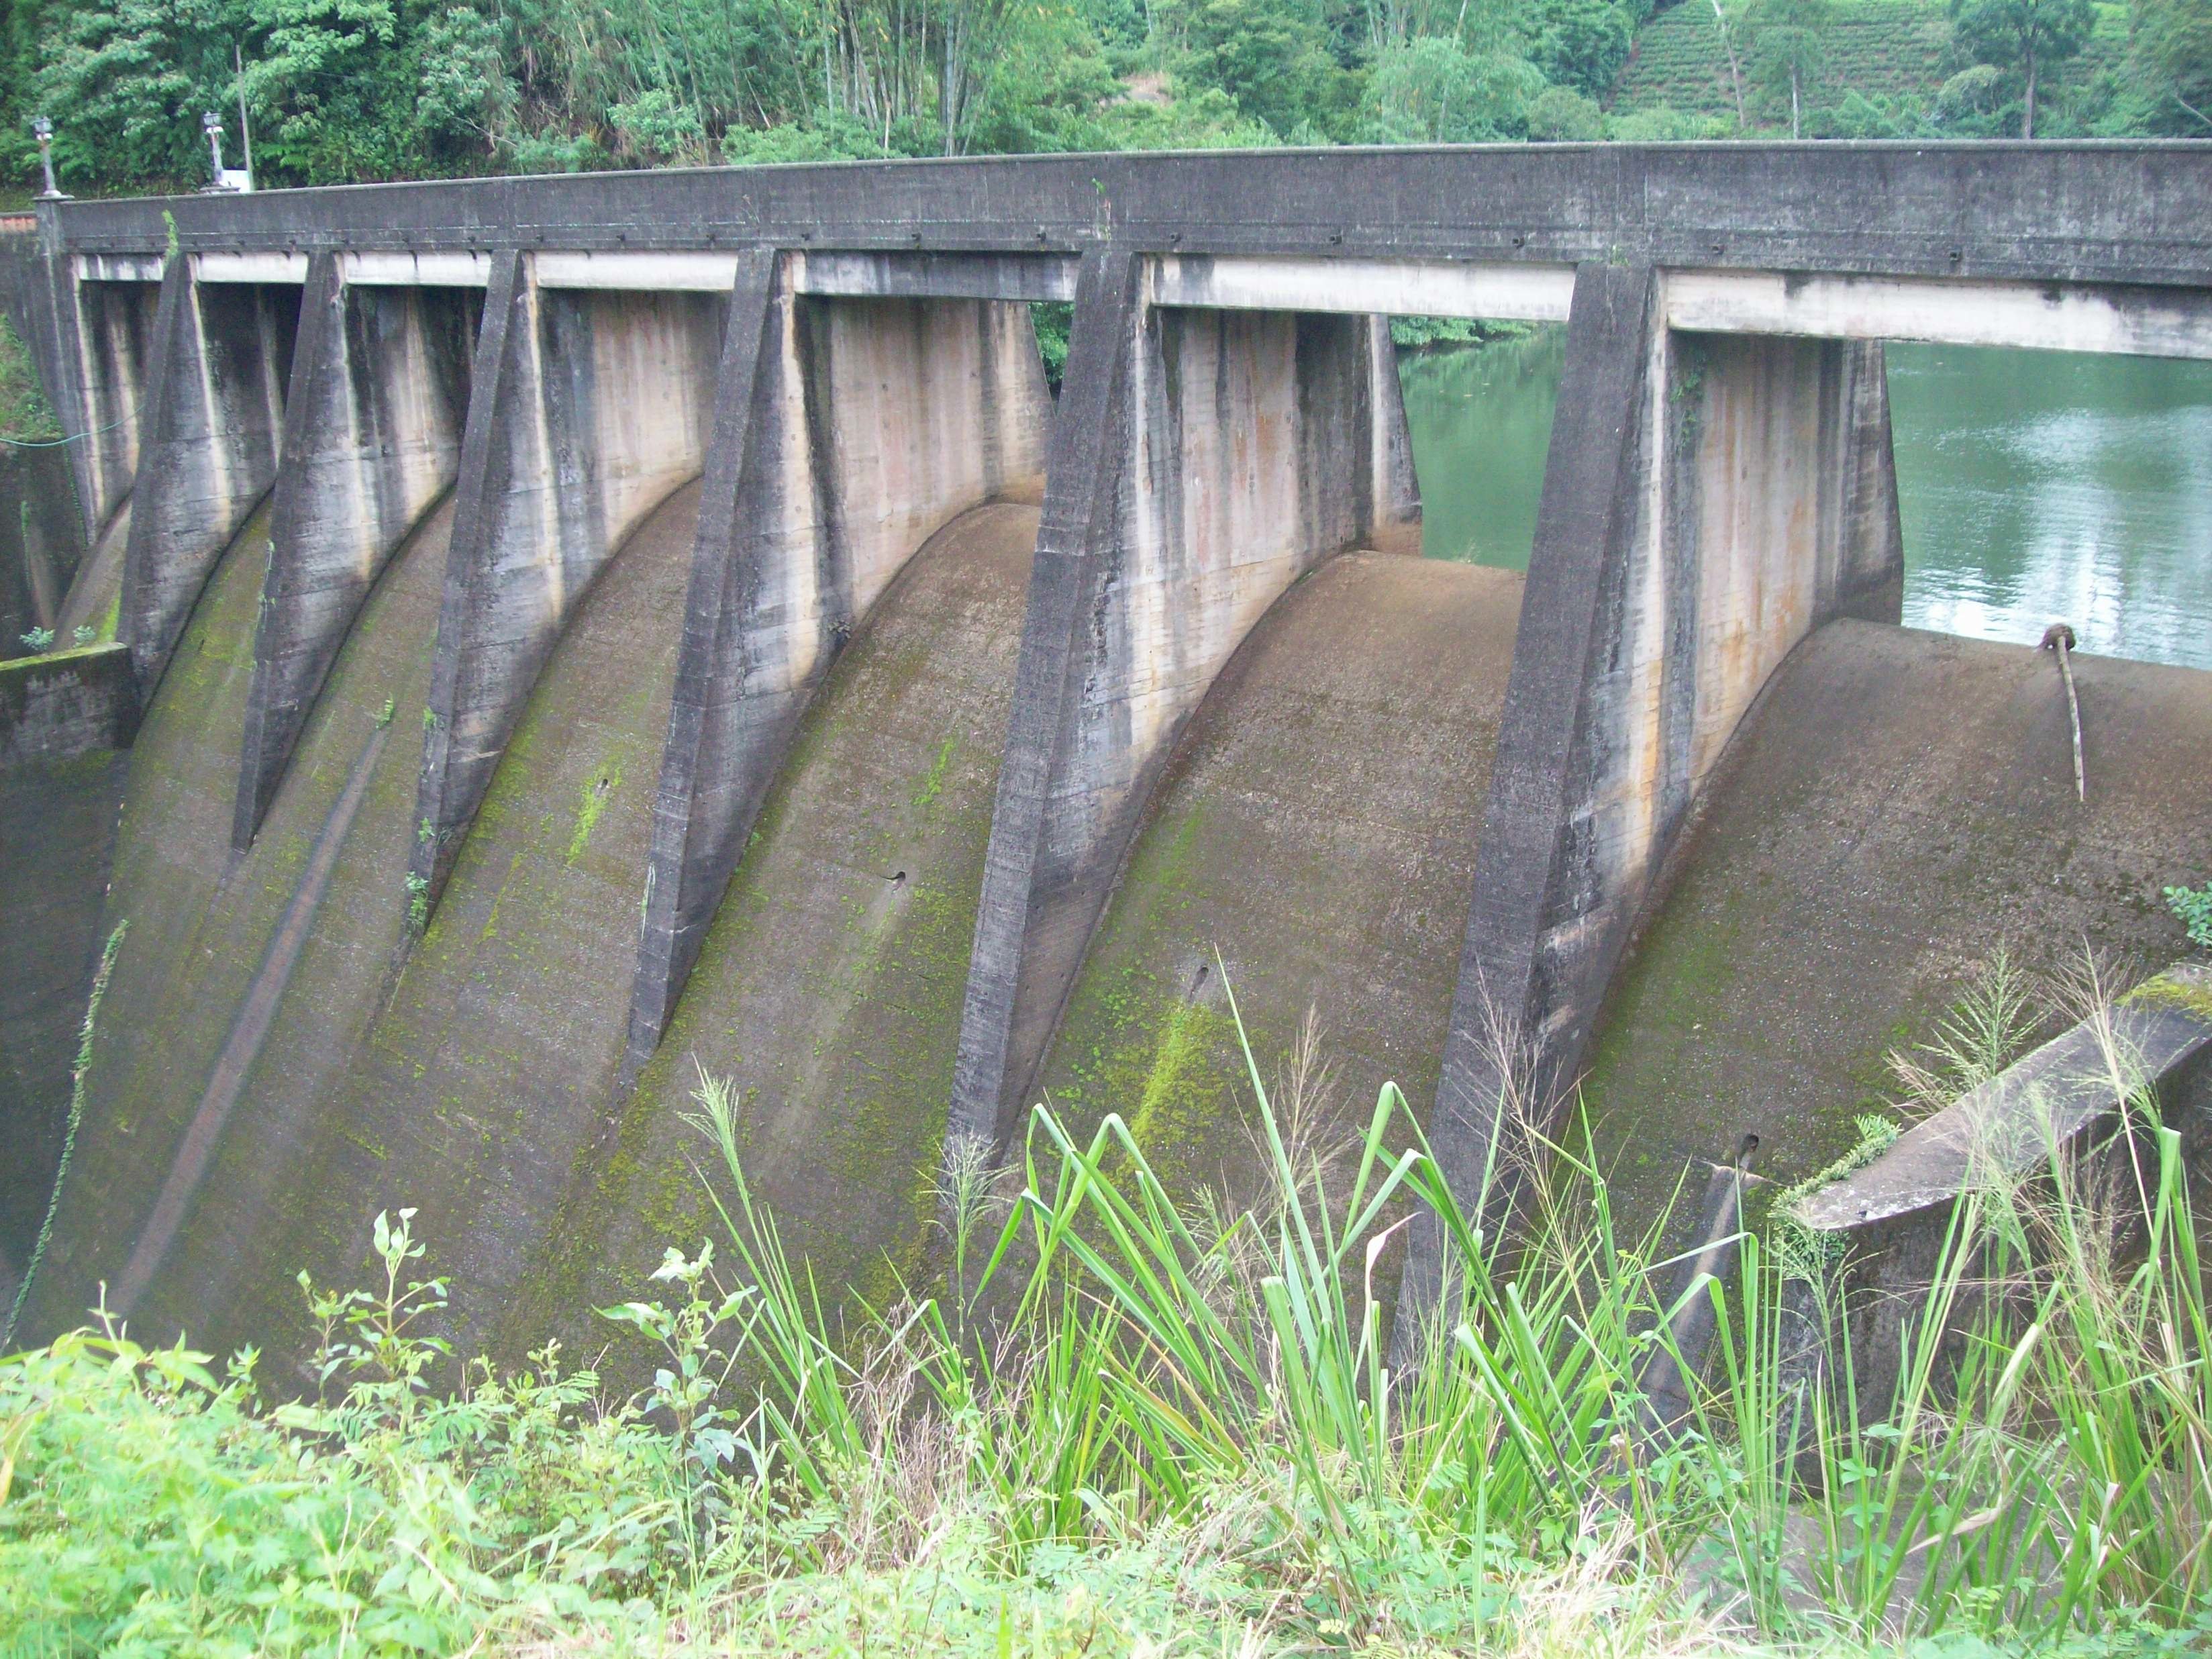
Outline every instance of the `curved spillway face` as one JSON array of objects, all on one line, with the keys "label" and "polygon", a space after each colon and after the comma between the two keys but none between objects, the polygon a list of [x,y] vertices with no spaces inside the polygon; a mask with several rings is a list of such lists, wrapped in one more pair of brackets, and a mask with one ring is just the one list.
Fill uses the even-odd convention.
[{"label": "curved spillway face", "polygon": [[[359,1282],[371,1219],[379,1210],[414,1206],[436,1272],[451,1275],[459,1341],[475,1352],[518,1291],[523,1268],[557,1206],[574,1149],[610,1107],[623,1038],[659,759],[665,739],[699,495],[692,483],[664,501],[605,564],[550,656],[459,854],[442,902],[337,1078],[314,1087],[304,1075],[283,1097],[307,1126],[298,1164],[267,1206],[286,1224],[261,1231],[239,1303],[253,1310],[252,1329],[297,1331],[300,1298],[289,1279],[303,1267],[322,1281]],[[404,908],[404,858],[385,876]]]},{"label": "curved spillway face", "polygon": [[[2058,667],[2050,653],[1842,620],[1818,631],[1784,663],[1731,744],[1657,910],[1616,978],[1584,1090],[1597,1149],[1631,1229],[1656,1218],[1688,1161],[1729,1158],[1745,1131],[1759,1133],[1759,1170],[1786,1182],[1813,1174],[1854,1145],[1852,1117],[1895,1097],[1886,1054],[1923,1041],[1978,963],[2002,945],[2027,966],[2080,963],[2084,941],[2133,972],[2172,960],[2187,948],[2160,890],[2212,869],[2212,673],[2075,655],[2087,775],[2086,804],[2076,801],[2068,709]],[[1699,1163],[1681,1208],[1694,1208],[1705,1177]]]},{"label": "curved spillway face", "polygon": [[26,1330],[44,1333],[80,1319],[102,1280],[148,1333],[180,1329],[228,1339],[235,1279],[275,1233],[272,1204],[319,1205],[328,1197],[297,1180],[301,1112],[284,1107],[325,1091],[395,965],[406,921],[403,877],[450,512],[441,508],[404,548],[373,594],[330,678],[262,834],[243,858],[230,854],[224,800],[235,788],[258,601],[268,556],[265,507],[234,544],[215,573],[147,713],[131,757],[105,926],[130,924],[98,1024],[83,1127]]},{"label": "curved spillway face", "polygon": [[684,1122],[701,1066],[742,1090],[739,1134],[751,1184],[774,1212],[793,1258],[806,1257],[826,1294],[852,1285],[878,1297],[921,1259],[1039,514],[1031,507],[999,503],[964,514],[917,551],[841,655],[806,713],[669,1028],[612,1136],[581,1158],[553,1242],[514,1322],[514,1346],[553,1328],[604,1342],[587,1310],[641,1292],[668,1243],[690,1249],[720,1230],[691,1171],[709,1149]]},{"label": "curved spillway face", "polygon": [[1382,1084],[1395,1079],[1424,1113],[1433,1096],[1466,925],[1476,846],[1518,618],[1522,579],[1514,573],[1389,554],[1357,553],[1334,559],[1276,603],[1231,660],[1176,750],[1090,951],[1047,1061],[1044,1093],[1066,1121],[1085,1129],[1115,1110],[1170,1187],[1220,1188],[1238,1200],[1261,1176],[1247,1074],[1221,980],[1224,969],[1272,1096],[1278,1098],[1310,1008],[1331,1078],[1313,1127],[1324,1135],[1363,1130]]}]

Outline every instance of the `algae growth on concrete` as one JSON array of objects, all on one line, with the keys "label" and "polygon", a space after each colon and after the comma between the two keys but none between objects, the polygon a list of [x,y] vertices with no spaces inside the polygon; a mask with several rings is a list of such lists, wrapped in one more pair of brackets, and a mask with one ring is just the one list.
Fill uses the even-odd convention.
[{"label": "algae growth on concrete", "polygon": [[68,761],[39,763],[0,775],[0,938],[9,941],[9,970],[0,980],[0,1146],[9,1149],[0,1162],[0,1296],[11,1296],[34,1243],[58,1161],[87,989],[99,951],[102,900],[125,775],[125,753],[100,749]]},{"label": "algae growth on concrete", "polygon": [[692,1170],[710,1151],[684,1121],[701,1067],[732,1079],[742,1091],[739,1136],[750,1183],[775,1215],[793,1259],[806,1258],[826,1297],[848,1286],[878,1298],[919,1263],[951,1080],[961,1006],[1038,515],[1035,507],[998,503],[963,514],[918,551],[845,648],[805,716],[661,1045],[611,1136],[581,1158],[554,1244],[519,1322],[526,1329],[588,1327],[587,1309],[639,1291],[668,1243],[692,1249],[718,1229]]},{"label": "algae growth on concrete", "polygon": [[289,1329],[298,1323],[295,1286],[273,1323],[239,1321],[241,1285],[295,1268],[263,1255],[283,1243],[282,1211],[329,1200],[317,1172],[301,1163],[302,1135],[396,963],[407,902],[401,888],[417,752],[398,714],[425,698],[449,514],[442,510],[403,548],[373,593],[329,678],[261,833],[247,854],[232,854],[228,819],[237,783],[255,612],[267,556],[265,514],[256,517],[216,569],[150,706],[133,756],[105,927],[128,921],[88,1073],[87,1123],[33,1309],[49,1323],[75,1318],[105,1278],[151,1334],[190,1319],[196,1339]]},{"label": "algae growth on concrete", "polygon": [[[278,1277],[305,1265],[324,1278],[355,1273],[372,1215],[380,1209],[416,1206],[418,1232],[435,1243],[439,1271],[452,1274],[458,1340],[469,1352],[483,1348],[520,1291],[526,1264],[555,1211],[573,1154],[611,1103],[626,1022],[659,755],[665,736],[699,493],[692,484],[659,507],[605,566],[542,670],[437,907],[339,1075],[315,1098],[306,1194],[269,1266],[271,1299],[285,1295]],[[404,854],[386,878],[404,911]],[[410,741],[420,744],[421,713],[410,706]]]},{"label": "algae growth on concrete", "polygon": [[[1886,1054],[1923,1042],[1979,963],[2001,945],[2025,966],[2066,969],[2094,946],[2124,983],[2187,949],[2160,892],[2180,873],[2212,868],[2212,677],[2193,671],[2076,654],[2087,797],[2076,800],[2067,699],[2051,653],[1851,620],[1820,629],[1785,663],[1733,740],[1670,874],[1668,888],[1615,981],[1584,1091],[1597,1150],[1628,1226],[1656,1218],[1689,1161],[1728,1158],[1747,1131],[1761,1136],[1757,1167],[1786,1182],[1810,1175],[1851,1148],[1854,1113],[1887,1109],[1896,1095]],[[1685,1204],[1693,1206],[1705,1178],[1698,1163]]]},{"label": "algae growth on concrete", "polygon": [[1395,1079],[1424,1115],[1433,1094],[1472,887],[1474,857],[1518,617],[1522,580],[1513,573],[1389,554],[1343,555],[1307,578],[1270,611],[1229,664],[1179,744],[1092,945],[1046,1066],[1043,1093],[1066,1120],[1085,1127],[1115,1110],[1171,1184],[1247,1188],[1256,1174],[1249,1087],[1222,978],[1226,974],[1270,1087],[1286,1070],[1310,1008],[1334,1081],[1328,1104],[1339,1128],[1364,1127],[1382,1082]]}]

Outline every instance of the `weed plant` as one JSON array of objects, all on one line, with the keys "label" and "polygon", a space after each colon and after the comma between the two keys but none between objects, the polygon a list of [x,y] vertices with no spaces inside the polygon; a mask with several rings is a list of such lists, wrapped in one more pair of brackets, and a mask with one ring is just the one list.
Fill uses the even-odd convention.
[{"label": "weed plant", "polygon": [[[0,1642],[10,1653],[602,1652],[1107,1654],[1885,1652],[1936,1639],[1944,1651],[2202,1652],[2212,1639],[2212,1405],[2204,1287],[2179,1136],[2155,1121],[2117,1049],[2112,1084],[2141,1117],[2100,1174],[2057,1152],[2033,1182],[1994,1172],[1956,1206],[1925,1312],[1904,1322],[1893,1401],[1861,1401],[1849,1341],[1813,1379],[1787,1361],[1792,1326],[1774,1253],[1750,1237],[1732,1293],[1702,1278],[1674,1295],[1675,1265],[1618,1232],[1602,1176],[1559,1151],[1510,1252],[1443,1183],[1398,1090],[1385,1085],[1350,1156],[1334,1168],[1285,1128],[1253,1065],[1254,1121],[1271,1177],[1263,1201],[1238,1213],[1177,1206],[1118,1116],[1081,1140],[1042,1108],[1000,1182],[956,1172],[943,1198],[954,1290],[841,1316],[745,1184],[732,1090],[702,1078],[696,1115],[722,1237],[665,1255],[653,1296],[607,1312],[660,1356],[651,1389],[620,1403],[550,1346],[511,1376],[479,1363],[442,1388],[444,1281],[425,1274],[410,1212],[377,1218],[372,1289],[307,1292],[322,1333],[313,1398],[271,1399],[249,1350],[220,1370],[189,1347],[142,1345],[112,1317],[0,1363]],[[1407,1373],[1394,1373],[1379,1288],[1412,1202],[1432,1206],[1455,1253],[1455,1287]],[[1639,1377],[1689,1297],[1713,1299],[1717,1352],[1677,1436],[1643,1440]]]}]

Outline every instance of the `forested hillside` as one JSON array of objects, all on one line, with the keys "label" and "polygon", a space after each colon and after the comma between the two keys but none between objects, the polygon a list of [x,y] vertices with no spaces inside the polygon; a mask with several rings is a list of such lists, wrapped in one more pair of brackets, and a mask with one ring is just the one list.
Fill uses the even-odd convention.
[{"label": "forested hillside", "polygon": [[219,113],[232,164],[246,150],[264,185],[477,173],[844,157],[1207,145],[1705,137],[1796,132],[1808,137],[2212,134],[2212,0],[1685,0],[1654,15],[1654,0],[0,0],[0,177],[33,177],[30,118],[49,115],[64,186],[80,192],[198,185],[207,175],[202,114]]},{"label": "forested hillside", "polygon": [[[2024,113],[2025,78],[2016,58],[2001,64],[1961,41],[1954,15],[1968,11],[1938,0],[1831,0],[1814,12],[1818,26],[1801,48],[1800,106],[1802,134],[1813,137],[2018,137]],[[1759,50],[1760,8],[1732,0],[1717,14],[1711,0],[1681,0],[1641,27],[1607,106],[1615,135],[1669,138],[1734,135],[1740,77],[1746,129],[1786,135],[1789,126],[1787,54]],[[2155,106],[2159,83],[2135,31],[2147,9],[2100,0],[2078,20],[2080,47],[2044,71],[2037,136],[2120,136],[2144,132],[2212,136],[2181,102]],[[2199,36],[2203,54],[2212,54],[2212,29]],[[1731,73],[1729,46],[1736,46],[1737,71]]]}]

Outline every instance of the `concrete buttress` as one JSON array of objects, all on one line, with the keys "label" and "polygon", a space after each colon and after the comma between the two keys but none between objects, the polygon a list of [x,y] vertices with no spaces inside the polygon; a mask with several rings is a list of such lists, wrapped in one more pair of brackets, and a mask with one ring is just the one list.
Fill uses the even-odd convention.
[{"label": "concrete buttress", "polygon": [[783,758],[797,718],[853,630],[916,549],[960,511],[1010,491],[1030,495],[1041,487],[1050,401],[1026,306],[979,299],[820,299],[794,293],[790,258],[761,248],[741,257],[724,343],[644,910],[627,1069],[635,1077],[662,1034]]},{"label": "concrete buttress", "polygon": [[947,1141],[1002,1139],[1034,1080],[1150,789],[1182,727],[1235,648],[1272,603],[1314,565],[1407,514],[1412,498],[1395,370],[1368,316],[1154,307],[1145,297],[1146,261],[1110,242],[1086,251],[1079,273],[1074,325],[1025,623],[1012,720],[1002,767],[966,998]]},{"label": "concrete buttress", "polygon": [[[1507,1213],[1521,1133],[1552,1132],[1586,1052],[1601,998],[1667,855],[1730,735],[1783,659],[1818,625],[1840,615],[1897,621],[1904,567],[1881,344],[1873,342],[1679,334],[1663,324],[1665,276],[1645,268],[1590,263],[1577,270],[1563,379],[1431,1138],[1437,1159],[1466,1206],[1482,1200],[1493,1226]],[[1443,1242],[1431,1217],[1414,1232],[1407,1282],[1413,1308],[1430,1306],[1443,1288]]]},{"label": "concrete buttress", "polygon": [[159,290],[130,532],[125,554],[118,632],[129,645],[143,689],[158,682],[211,569],[276,477],[299,295],[297,287],[281,283],[201,283],[188,257],[169,259]]},{"label": "concrete buttress", "polygon": [[576,605],[633,527],[701,469],[708,446],[716,340],[726,297],[712,293],[541,289],[529,255],[511,252],[494,258],[473,364],[420,787],[414,875],[434,904],[541,669]]},{"label": "concrete buttress", "polygon": [[334,254],[321,253],[310,264],[286,409],[285,463],[273,496],[270,557],[255,640],[255,664],[233,833],[235,848],[250,845],[284,772],[317,693],[380,572],[458,473],[475,299],[466,289],[348,286]]}]

